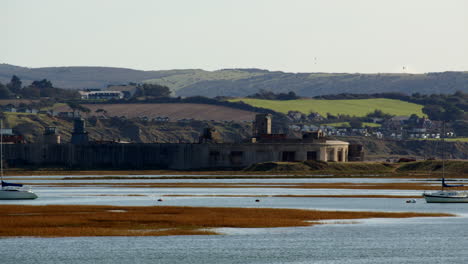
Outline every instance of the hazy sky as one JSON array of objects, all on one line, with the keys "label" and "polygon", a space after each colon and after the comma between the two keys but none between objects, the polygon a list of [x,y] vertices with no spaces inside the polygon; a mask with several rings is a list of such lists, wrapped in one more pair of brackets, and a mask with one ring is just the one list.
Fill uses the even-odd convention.
[{"label": "hazy sky", "polygon": [[426,72],[457,70],[468,70],[468,0],[269,0],[65,0],[0,0],[0,62],[29,67],[62,66],[109,66],[151,70],[194,68],[213,70],[225,68],[258,68],[296,72]]}]

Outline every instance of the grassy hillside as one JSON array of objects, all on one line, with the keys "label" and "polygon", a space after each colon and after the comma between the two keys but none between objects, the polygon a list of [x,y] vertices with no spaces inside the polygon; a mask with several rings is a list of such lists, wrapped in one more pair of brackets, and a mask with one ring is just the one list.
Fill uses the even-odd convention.
[{"label": "grassy hillside", "polygon": [[151,79],[143,81],[149,83],[153,83],[167,86],[171,88],[171,90],[176,91],[180,89],[201,81],[235,81],[235,80],[251,78],[255,76],[259,76],[264,73],[260,71],[256,72],[252,72],[241,70],[232,69],[232,70],[207,71],[201,70],[195,70],[180,72],[177,74],[163,76],[159,78]]},{"label": "grassy hillside", "polygon": [[24,136],[27,142],[39,142],[41,139],[46,127],[56,127],[58,128],[62,138],[66,139],[67,142],[71,137],[72,126],[73,127],[72,123],[64,120],[50,117],[44,114],[11,113],[4,113],[5,118],[4,123],[4,127],[11,128],[17,133]]},{"label": "grassy hillside", "polygon": [[377,109],[381,110],[385,113],[399,116],[400,115],[407,115],[416,114],[419,116],[423,116],[422,110],[423,106],[398,100],[386,99],[369,99],[347,100],[323,100],[305,99],[281,101],[275,100],[268,100],[245,98],[230,99],[230,101],[242,101],[253,106],[271,109],[278,112],[286,113],[289,111],[299,111],[306,114],[313,112],[317,112],[324,116],[328,113],[335,115],[341,114],[345,114],[353,116],[363,116]]},{"label": "grassy hillside", "polygon": [[231,96],[242,97],[256,93],[261,89],[271,91],[276,93],[293,91],[300,96],[306,96],[310,97],[320,95],[325,95],[343,93],[355,93],[369,94],[383,92],[420,93],[424,94],[443,93],[453,93],[458,90],[468,92],[468,72],[452,72],[417,74],[351,74],[343,73],[339,74],[335,73],[296,73],[274,72],[267,71],[253,77],[231,80],[205,80],[193,83],[182,88],[177,91],[177,95],[184,96],[190,96],[199,95],[212,97],[219,96]]},{"label": "grassy hillside", "polygon": [[436,93],[453,93],[459,90],[468,92],[468,72],[451,72],[416,74],[369,74],[327,73],[291,73],[253,69],[230,69],[211,71],[196,69],[153,71],[143,71],[123,68],[101,67],[61,67],[31,68],[21,67],[5,64],[0,64],[0,82],[7,83],[13,74],[19,76],[25,85],[35,80],[47,79],[52,81],[56,87],[69,88],[106,88],[108,84],[125,84],[129,82],[148,82],[166,85],[174,91],[179,96],[204,96],[208,97],[225,96],[236,96],[241,97],[253,94],[262,89],[277,93],[293,91],[300,96],[311,96],[345,93],[371,93],[394,92],[431,94]]},{"label": "grassy hillside", "polygon": [[93,88],[105,88],[110,84],[126,84],[130,82],[140,82],[146,79],[159,78],[166,75],[178,74],[184,70],[166,71],[143,71],[124,68],[104,67],[57,67],[29,68],[16,66],[5,64],[0,64],[0,82],[5,83],[9,82],[13,74],[16,75],[22,80],[23,85],[29,85],[32,81],[46,79],[51,80],[55,87],[76,89]]}]

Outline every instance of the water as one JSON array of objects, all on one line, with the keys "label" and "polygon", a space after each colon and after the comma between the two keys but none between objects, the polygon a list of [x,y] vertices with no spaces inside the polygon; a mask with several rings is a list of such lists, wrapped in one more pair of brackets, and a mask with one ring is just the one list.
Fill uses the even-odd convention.
[{"label": "water", "polygon": [[[98,186],[69,188],[61,187],[48,188],[35,186],[34,190],[40,195],[40,199],[29,201],[1,201],[2,204],[93,204],[126,205],[155,205],[294,208],[329,210],[338,210],[440,212],[455,213],[459,217],[354,220],[350,223],[342,224],[343,220],[337,223],[295,228],[251,229],[225,228],[217,230],[225,235],[213,236],[136,237],[33,238],[12,238],[0,239],[0,264],[43,263],[266,263],[349,263],[353,264],[372,263],[468,263],[468,204],[426,204],[423,199],[418,199],[416,204],[407,204],[404,199],[324,198],[299,198],[261,197],[257,204],[254,197],[169,197],[161,195],[180,194],[202,195],[211,194],[254,195],[295,194],[420,194],[420,191],[378,190],[307,189],[265,188],[222,188],[218,189],[202,188],[118,188]],[[315,182],[319,180],[345,182],[342,179],[292,179],[284,182]],[[367,182],[373,179],[352,179],[353,182]],[[265,180],[260,182],[282,182],[277,179]],[[145,196],[128,196],[128,194],[139,194]],[[156,201],[159,197],[163,197],[163,202]],[[251,178],[245,182],[254,182]],[[384,181],[402,181],[389,179]],[[117,196],[99,196],[103,194]]]},{"label": "water", "polygon": [[323,225],[301,228],[279,228],[267,231],[263,229],[244,230],[244,232],[218,236],[145,237],[119,237],[65,238],[21,238],[0,240],[2,247],[0,255],[3,263],[195,263],[205,264],[212,263],[357,263],[467,263],[468,259],[467,220],[462,218],[419,219],[377,220],[368,220],[358,224],[332,225]]}]

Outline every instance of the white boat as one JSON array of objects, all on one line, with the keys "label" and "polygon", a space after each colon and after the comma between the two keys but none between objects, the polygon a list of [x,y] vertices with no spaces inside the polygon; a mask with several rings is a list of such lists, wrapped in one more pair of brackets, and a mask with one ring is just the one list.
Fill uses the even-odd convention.
[{"label": "white boat", "polygon": [[[468,203],[468,191],[457,191],[449,190],[451,191],[444,190],[444,188],[457,187],[461,187],[464,185],[449,185],[445,183],[445,160],[443,157],[442,162],[442,171],[441,190],[439,191],[428,193],[424,192],[423,195],[427,203]],[[445,133],[445,124],[444,126],[444,135]],[[443,135],[442,140],[443,142],[444,137]]]},{"label": "white boat", "polygon": [[442,182],[442,190],[434,192],[428,193],[424,192],[423,195],[427,203],[468,203],[468,191],[451,191],[453,190],[448,191],[444,190],[444,188],[451,187],[461,187],[464,185],[449,185],[445,183],[445,179],[443,175]]},{"label": "white boat", "polygon": [[19,184],[14,184],[1,181],[2,185],[1,189],[0,190],[0,200],[9,200],[30,199],[35,199],[39,197],[33,192],[29,189],[25,188],[23,185]]},{"label": "white boat", "polygon": [[424,193],[423,195],[427,203],[468,203],[468,192],[464,191],[446,191],[442,190],[437,192],[429,193]]},{"label": "white boat", "polygon": [[0,200],[7,200],[30,199],[35,199],[39,197],[28,188],[24,187],[22,184],[10,183],[3,181],[3,123],[0,119],[0,177],[1,183],[0,196]]}]

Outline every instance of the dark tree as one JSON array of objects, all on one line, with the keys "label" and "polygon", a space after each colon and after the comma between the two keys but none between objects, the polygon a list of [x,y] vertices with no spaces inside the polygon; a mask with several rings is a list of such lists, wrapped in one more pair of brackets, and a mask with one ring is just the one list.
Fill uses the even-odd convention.
[{"label": "dark tree", "polygon": [[389,118],[393,117],[393,115],[387,114],[382,111],[383,110],[375,109],[377,110],[373,110],[375,111],[366,115],[366,116],[370,118]]},{"label": "dark tree", "polygon": [[137,96],[141,96],[160,97],[169,97],[171,93],[170,89],[166,86],[164,86],[156,84],[148,84],[144,84],[137,87]]},{"label": "dark tree", "polygon": [[443,113],[443,117],[445,121],[452,121],[459,120],[463,119],[464,115],[464,112],[458,108],[452,105],[447,105],[445,108],[445,112]]},{"label": "dark tree", "polygon": [[444,119],[444,110],[442,106],[438,105],[426,105],[428,106],[424,106],[422,110],[424,114],[425,114],[432,120],[439,120],[439,121]]},{"label": "dark tree", "polygon": [[25,98],[31,99],[35,99],[40,98],[40,90],[37,88],[32,86],[28,86],[22,89],[21,90],[21,95]]},{"label": "dark tree", "polygon": [[330,113],[326,113],[326,118],[330,120],[337,119],[338,117],[333,115]]},{"label": "dark tree", "polygon": [[453,123],[452,127],[459,138],[460,137],[467,137],[468,135],[468,121],[466,120],[460,120]]},{"label": "dark tree", "polygon": [[15,75],[13,75],[11,79],[10,83],[7,84],[8,89],[13,93],[17,94],[20,93],[22,87],[22,83],[20,79],[20,78]]},{"label": "dark tree", "polygon": [[0,99],[7,99],[11,98],[12,94],[8,88],[8,87],[4,85],[1,82],[0,85]]},{"label": "dark tree", "polygon": [[40,81],[33,81],[31,85],[31,86],[41,89],[49,88],[53,88],[53,86],[51,82],[52,81],[46,80],[48,79],[44,79]]},{"label": "dark tree", "polygon": [[297,96],[295,92],[291,91],[287,93],[283,93],[275,94],[274,92],[265,90],[264,89],[260,89],[259,92],[256,93],[246,97],[251,98],[261,99],[270,100],[293,100],[301,98]]},{"label": "dark tree", "polygon": [[21,93],[24,98],[35,99],[42,97],[40,96],[45,97],[44,94],[45,92],[46,94],[48,89],[53,89],[52,83],[46,79],[44,79],[40,81],[33,81],[32,84],[27,87],[23,88],[21,91]]},{"label": "dark tree", "polygon": [[349,122],[351,128],[362,128],[363,126],[363,122],[362,122],[358,120],[353,120]]}]

